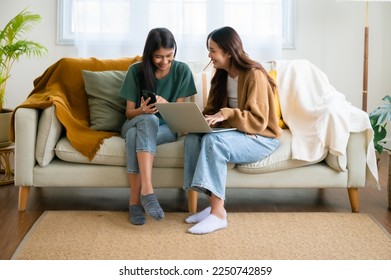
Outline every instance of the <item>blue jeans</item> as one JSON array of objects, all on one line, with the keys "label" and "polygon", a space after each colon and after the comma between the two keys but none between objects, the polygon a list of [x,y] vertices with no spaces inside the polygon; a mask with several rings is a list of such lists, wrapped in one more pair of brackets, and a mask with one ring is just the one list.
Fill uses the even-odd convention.
[{"label": "blue jeans", "polygon": [[137,159],[137,152],[141,151],[156,154],[156,146],[165,143],[173,142],[177,140],[177,134],[172,132],[167,125],[159,125],[159,118],[152,114],[143,114],[130,119],[126,120],[121,129],[121,135],[125,140],[127,173],[139,173],[139,169]]},{"label": "blue jeans", "polygon": [[227,131],[227,132],[203,134],[188,134],[185,138],[184,171],[184,190],[195,189],[196,191],[205,193],[209,195],[212,193],[225,201],[225,191],[227,172],[227,164],[230,163],[240,164],[256,162],[267,157],[278,147],[280,143],[278,139],[265,137],[258,135],[251,135],[238,131]]}]

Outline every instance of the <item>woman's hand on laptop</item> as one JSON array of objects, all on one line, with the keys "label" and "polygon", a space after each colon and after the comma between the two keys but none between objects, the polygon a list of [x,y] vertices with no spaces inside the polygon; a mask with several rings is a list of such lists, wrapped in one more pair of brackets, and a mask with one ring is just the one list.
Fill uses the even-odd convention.
[{"label": "woman's hand on laptop", "polygon": [[209,126],[216,124],[216,123],[224,121],[224,117],[221,112],[221,111],[217,112],[216,114],[212,115],[205,115],[205,118]]},{"label": "woman's hand on laptop", "polygon": [[156,95],[157,103],[169,103],[166,99],[160,96]]}]

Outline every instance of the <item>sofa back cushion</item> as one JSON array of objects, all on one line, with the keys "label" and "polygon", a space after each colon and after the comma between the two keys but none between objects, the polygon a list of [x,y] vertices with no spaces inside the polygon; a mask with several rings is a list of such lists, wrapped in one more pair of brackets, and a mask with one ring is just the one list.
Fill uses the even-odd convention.
[{"label": "sofa back cushion", "polygon": [[197,94],[191,96],[189,101],[195,102],[200,108],[204,108],[206,104],[207,100],[208,92],[209,94],[211,80],[213,76],[214,71],[213,67],[204,68],[208,65],[208,61],[203,62],[191,62],[187,63],[192,72],[194,81],[196,86]]},{"label": "sofa back cushion", "polygon": [[90,113],[90,127],[95,130],[120,131],[121,128],[126,119],[125,114],[126,104],[126,100],[119,96],[119,92],[127,72],[127,71],[114,70],[110,71],[96,71],[82,70],[85,87],[88,97],[88,101]]},{"label": "sofa back cushion", "polygon": [[[288,128],[283,119],[280,104],[278,88],[278,84],[277,86],[277,89],[275,90],[274,99],[274,104],[277,116],[278,122],[279,127],[284,129],[287,128]],[[274,80],[277,85],[277,72],[274,68],[273,70],[268,71],[269,76]]]},{"label": "sofa back cushion", "polygon": [[50,106],[42,111],[38,124],[38,130],[36,148],[35,154],[38,164],[43,167],[48,165],[55,156],[54,146],[55,147],[62,133],[62,126],[56,116],[55,111],[56,111],[55,106]]}]

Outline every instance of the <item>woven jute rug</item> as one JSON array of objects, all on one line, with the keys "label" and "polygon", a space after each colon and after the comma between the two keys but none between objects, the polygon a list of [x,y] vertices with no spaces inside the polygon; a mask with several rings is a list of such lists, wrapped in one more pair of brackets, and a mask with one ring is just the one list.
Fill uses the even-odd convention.
[{"label": "woven jute rug", "polygon": [[36,222],[19,246],[12,259],[59,260],[173,260],[280,260],[391,260],[391,239],[388,233],[368,215],[353,213],[228,213],[228,228],[205,235],[194,235],[187,233],[188,225],[183,222],[188,213],[165,213],[165,218],[160,222],[148,217],[144,226],[132,226],[128,220],[128,212],[94,211],[46,211]]}]

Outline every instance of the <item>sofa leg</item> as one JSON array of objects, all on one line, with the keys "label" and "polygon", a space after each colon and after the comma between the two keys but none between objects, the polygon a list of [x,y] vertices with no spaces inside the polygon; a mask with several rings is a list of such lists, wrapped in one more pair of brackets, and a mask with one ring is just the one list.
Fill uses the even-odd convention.
[{"label": "sofa leg", "polygon": [[348,190],[348,194],[351,207],[352,211],[352,212],[357,213],[359,212],[359,197],[358,188],[354,187],[351,187],[346,190]]},{"label": "sofa leg", "polygon": [[18,211],[24,211],[27,209],[28,199],[30,188],[29,186],[20,186],[19,189],[18,206]]},{"label": "sofa leg", "polygon": [[197,211],[198,193],[194,190],[188,190],[188,204],[189,212],[192,213],[196,213]]}]

